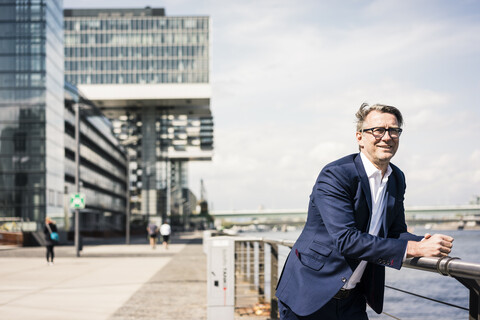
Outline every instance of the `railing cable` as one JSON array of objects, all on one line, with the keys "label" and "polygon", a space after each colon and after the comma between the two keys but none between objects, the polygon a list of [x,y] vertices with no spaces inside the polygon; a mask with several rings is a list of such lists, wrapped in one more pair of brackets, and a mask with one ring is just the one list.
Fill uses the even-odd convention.
[{"label": "railing cable", "polygon": [[386,285],[385,286],[385,287],[402,292],[408,294],[421,298],[435,302],[449,306],[464,310],[469,311],[469,309],[467,308],[456,305],[439,300],[424,296],[407,291],[393,287]]},{"label": "railing cable", "polygon": [[386,315],[392,318],[397,320],[401,320],[401,319],[385,312],[382,312],[382,314]]}]

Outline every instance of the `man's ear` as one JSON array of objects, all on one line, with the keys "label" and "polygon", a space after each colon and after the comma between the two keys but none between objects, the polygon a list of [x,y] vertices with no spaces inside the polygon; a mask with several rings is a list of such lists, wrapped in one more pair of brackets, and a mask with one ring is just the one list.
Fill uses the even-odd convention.
[{"label": "man's ear", "polygon": [[356,132],[356,136],[357,142],[359,146],[360,150],[361,149],[364,147],[363,136],[361,132]]}]

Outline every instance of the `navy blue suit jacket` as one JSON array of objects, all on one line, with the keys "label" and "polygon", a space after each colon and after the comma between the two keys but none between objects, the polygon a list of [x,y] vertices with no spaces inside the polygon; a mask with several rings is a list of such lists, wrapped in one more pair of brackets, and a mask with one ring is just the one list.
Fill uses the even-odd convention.
[{"label": "navy blue suit jacket", "polygon": [[389,178],[386,193],[386,204],[387,208],[379,235],[375,236],[368,234],[372,204],[369,182],[359,154],[352,154],[327,165],[320,173],[310,197],[307,220],[304,229],[289,254],[277,287],[276,296],[298,315],[305,316],[314,313],[329,301],[346,283],[361,260],[366,260],[368,263],[359,286],[373,310],[380,314],[383,306],[384,283],[385,273],[384,266],[400,269],[405,252],[408,240],[418,241],[423,239],[407,232],[404,211],[404,195],[406,186],[403,172],[395,166],[391,165],[393,171]]}]

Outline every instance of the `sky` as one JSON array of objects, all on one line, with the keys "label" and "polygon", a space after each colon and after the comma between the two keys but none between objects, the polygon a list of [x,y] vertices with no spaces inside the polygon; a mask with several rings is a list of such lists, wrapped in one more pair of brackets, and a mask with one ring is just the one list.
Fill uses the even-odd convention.
[{"label": "sky", "polygon": [[405,199],[405,206],[419,206],[466,205],[480,193],[480,1],[476,0],[354,0],[338,1],[304,0],[296,1],[274,0],[200,0],[134,1],[64,0],[64,8],[113,8],[144,7],[165,8],[167,16],[206,15],[211,17],[212,33],[211,63],[212,109],[215,125],[215,148],[213,160],[208,162],[191,162],[189,166],[189,181],[192,191],[199,196],[201,178],[205,182],[210,210],[273,209],[306,209],[312,188],[319,173],[325,165],[345,155],[358,152],[355,136],[355,113],[363,102],[393,105],[402,111],[405,122],[399,149],[392,161],[406,174],[407,189]]}]

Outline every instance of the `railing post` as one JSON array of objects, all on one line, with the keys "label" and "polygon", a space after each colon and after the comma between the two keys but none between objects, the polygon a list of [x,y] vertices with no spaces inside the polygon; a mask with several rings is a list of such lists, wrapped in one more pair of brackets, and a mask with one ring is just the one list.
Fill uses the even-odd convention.
[{"label": "railing post", "polygon": [[236,241],[236,251],[237,255],[236,256],[238,260],[237,262],[236,271],[238,274],[238,275],[237,279],[241,279],[242,273],[242,242],[240,241]]},{"label": "railing post", "polygon": [[270,282],[271,288],[270,293],[271,291],[271,302],[270,304],[271,308],[270,315],[270,319],[275,320],[273,319],[278,319],[278,301],[275,295],[276,286],[278,279],[278,245],[276,244],[270,244],[271,250],[271,271],[270,269],[271,277]]},{"label": "railing post", "polygon": [[255,255],[254,244],[253,240],[248,242],[249,246],[249,278],[250,288],[251,290],[255,290]]},{"label": "railing post", "polygon": [[265,270],[265,254],[264,250],[265,246],[263,241],[259,241],[261,242],[258,242],[258,254],[259,258],[258,263],[258,293],[260,297],[260,301],[264,303],[265,297],[264,298],[265,287],[265,276],[264,278]]},{"label": "railing post", "polygon": [[479,280],[456,277],[453,277],[461,283],[468,289],[470,294],[469,299],[469,320],[480,320],[480,285]]},{"label": "railing post", "polygon": [[247,279],[248,265],[248,253],[247,251],[248,245],[246,241],[244,241],[243,244],[243,250],[242,248],[243,254],[243,264],[242,268],[243,272],[243,279],[245,282],[248,278]]},{"label": "railing post", "polygon": [[470,319],[480,320],[480,307],[479,309],[480,302],[479,289],[478,283],[476,280],[476,290],[475,290],[471,288],[470,291],[469,312],[470,316],[469,314]]},{"label": "railing post", "polygon": [[235,241],[234,249],[235,251],[234,257],[235,257],[235,280],[235,284],[237,283],[237,279],[240,277],[241,271],[241,244],[239,241]]}]

